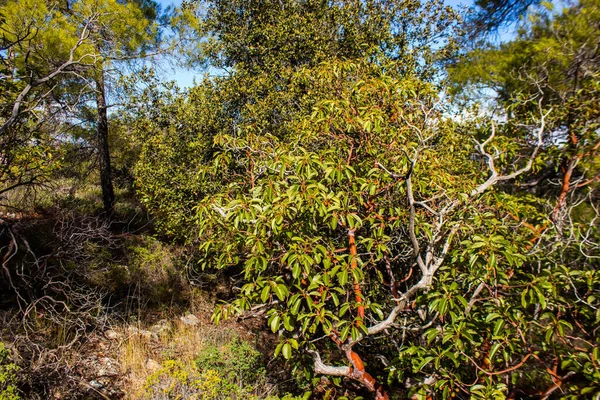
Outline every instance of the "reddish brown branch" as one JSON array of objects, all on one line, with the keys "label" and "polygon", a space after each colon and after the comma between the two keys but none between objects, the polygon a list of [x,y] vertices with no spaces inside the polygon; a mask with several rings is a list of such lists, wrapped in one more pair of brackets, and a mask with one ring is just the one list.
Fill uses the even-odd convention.
[{"label": "reddish brown branch", "polygon": [[598,175],[594,177],[587,180],[583,182],[578,183],[576,186],[578,188],[584,187],[594,182],[595,181],[600,181],[600,175]]},{"label": "reddish brown branch", "polygon": [[[561,168],[564,174],[563,176],[561,188],[557,203],[553,211],[553,220],[556,221],[559,212],[565,204],[567,194],[574,188],[571,188],[571,182],[572,174],[577,164],[584,156],[586,157],[594,154],[600,147],[600,142],[598,142],[590,151],[574,156],[570,159],[565,159]],[[578,188],[588,185],[598,179],[598,175],[582,183],[577,184],[573,187]],[[577,144],[577,140],[575,136],[575,141],[572,137],[570,141],[570,146],[574,148]]]},{"label": "reddish brown branch", "polygon": [[390,283],[389,285],[392,292],[393,297],[398,301],[398,297],[397,286],[394,274],[391,268],[391,264],[388,256],[386,254],[385,258],[385,262],[386,270],[390,279]]},{"label": "reddish brown branch", "polygon": [[350,346],[345,349],[346,356],[352,365],[349,370],[349,377],[358,381],[371,392],[375,393],[375,400],[389,400],[389,397],[382,386],[376,382],[376,380],[369,373],[365,371],[364,364],[362,360],[358,354],[353,351]]},{"label": "reddish brown branch", "polygon": [[575,167],[580,156],[576,156],[570,161],[564,171],[561,188],[557,203],[553,211],[553,220],[556,221],[558,216],[559,211],[561,210],[564,205],[566,201],[566,197],[570,190],[571,178]]},{"label": "reddish brown branch", "polygon": [[[362,292],[360,286],[360,282],[356,278],[354,273],[353,276],[353,289],[355,297],[355,300],[358,304],[358,309],[357,307],[358,314],[364,321],[365,313],[363,304],[363,299]],[[357,252],[355,240],[355,230],[351,228],[348,232],[349,240],[349,246],[351,259],[350,266],[352,272],[357,268]]]},{"label": "reddish brown branch", "polygon": [[491,372],[486,370],[478,365],[477,362],[470,357],[464,353],[462,353],[463,355],[471,361],[476,368],[478,370],[489,376],[501,375],[506,373],[511,372],[519,368],[524,365],[527,360],[534,355],[531,353],[527,354],[522,360],[522,361],[515,365],[506,369],[499,371]]},{"label": "reddish brown branch", "polygon": [[411,266],[408,273],[406,277],[399,281],[399,283],[403,283],[407,281],[411,278],[413,271],[413,266]]},{"label": "reddish brown branch", "polygon": [[566,380],[572,376],[575,375],[575,371],[569,371],[565,376],[556,378],[553,378],[553,385],[547,390],[543,393],[540,395],[542,395],[541,400],[547,400],[553,392],[559,389],[560,389],[564,382]]}]

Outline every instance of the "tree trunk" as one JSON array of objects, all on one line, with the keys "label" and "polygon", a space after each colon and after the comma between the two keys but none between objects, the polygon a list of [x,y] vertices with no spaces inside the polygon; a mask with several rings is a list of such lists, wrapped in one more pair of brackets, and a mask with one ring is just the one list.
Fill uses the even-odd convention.
[{"label": "tree trunk", "polygon": [[108,120],[105,94],[104,75],[104,70],[100,67],[96,74],[96,92],[97,114],[97,124],[96,128],[98,152],[100,169],[100,180],[104,209],[107,215],[112,214],[115,199],[113,190],[109,148],[108,139]]}]

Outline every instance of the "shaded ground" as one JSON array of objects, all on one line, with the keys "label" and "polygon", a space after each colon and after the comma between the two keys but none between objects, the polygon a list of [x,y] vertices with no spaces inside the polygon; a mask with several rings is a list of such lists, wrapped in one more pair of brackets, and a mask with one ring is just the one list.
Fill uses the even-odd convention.
[{"label": "shaded ground", "polygon": [[[263,318],[227,321],[216,328],[209,320],[217,296],[225,298],[231,295],[230,279],[215,273],[198,273],[193,270],[193,254],[188,247],[157,236],[150,219],[132,197],[122,192],[115,216],[108,220],[101,213],[101,205],[93,188],[77,191],[64,189],[43,193],[26,210],[0,209],[0,259],[2,263],[0,278],[0,343],[4,343],[4,358],[0,358],[0,375],[11,366],[17,365],[17,373],[10,377],[23,399],[112,399],[163,398],[166,389],[199,393],[217,390],[234,398],[265,397],[291,386],[277,385],[278,379],[289,381],[289,373],[269,361],[276,337],[262,333]],[[232,350],[247,352],[246,365],[213,363],[204,368],[197,361],[204,351],[226,360]],[[196,381],[206,380],[203,374],[224,374],[209,387],[197,387]],[[261,374],[243,374],[245,370],[258,370]],[[0,383],[0,395],[9,383]]]}]

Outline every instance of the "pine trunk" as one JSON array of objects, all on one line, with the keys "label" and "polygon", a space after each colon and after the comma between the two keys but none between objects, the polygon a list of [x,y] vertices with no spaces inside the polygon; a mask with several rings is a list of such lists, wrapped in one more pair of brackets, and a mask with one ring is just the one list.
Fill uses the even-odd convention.
[{"label": "pine trunk", "polygon": [[97,125],[96,130],[100,172],[100,180],[104,209],[108,216],[112,213],[115,199],[112,181],[112,177],[108,139],[108,120],[105,94],[104,75],[104,71],[100,68],[96,76],[96,92],[97,114]]}]

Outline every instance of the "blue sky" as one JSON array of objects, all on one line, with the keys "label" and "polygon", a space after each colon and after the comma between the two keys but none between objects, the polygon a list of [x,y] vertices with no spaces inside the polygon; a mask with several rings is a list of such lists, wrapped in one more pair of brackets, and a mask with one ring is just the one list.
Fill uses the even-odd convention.
[{"label": "blue sky", "polygon": [[[180,87],[189,87],[194,84],[194,80],[199,81],[203,78],[203,73],[199,71],[195,71],[187,69],[165,67],[165,74],[167,79],[172,79],[176,81]],[[165,8],[170,5],[178,6],[181,2],[181,0],[156,0],[163,8]],[[454,7],[459,5],[472,4],[472,2],[468,0],[445,0],[446,4]]]}]

